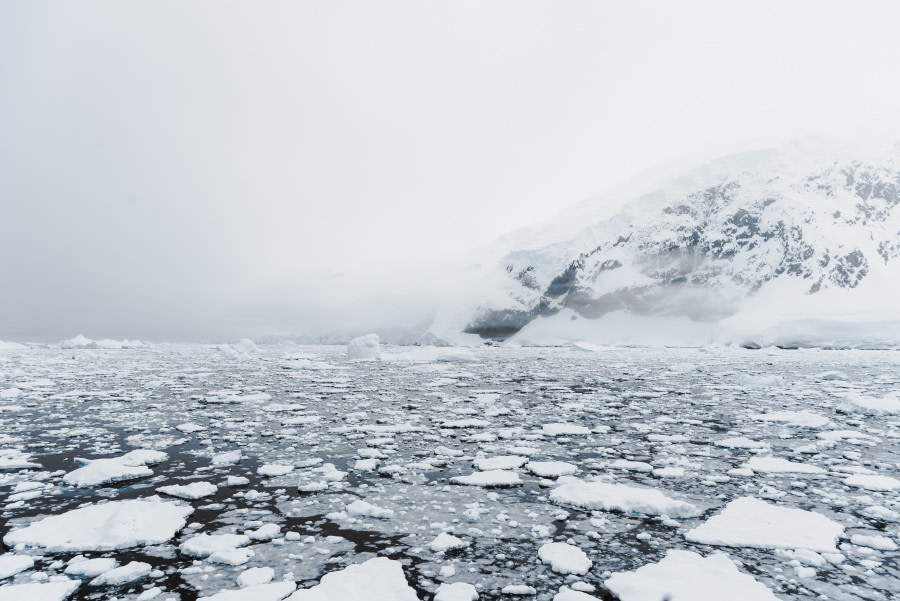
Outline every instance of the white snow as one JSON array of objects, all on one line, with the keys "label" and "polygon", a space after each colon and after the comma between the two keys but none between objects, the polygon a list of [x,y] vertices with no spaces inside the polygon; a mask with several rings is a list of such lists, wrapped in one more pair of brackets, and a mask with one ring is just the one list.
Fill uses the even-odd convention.
[{"label": "white snow", "polygon": [[551,491],[550,496],[552,501],[589,510],[597,510],[631,512],[652,515],[665,515],[676,518],[695,517],[701,513],[700,509],[692,504],[668,497],[660,490],[603,482],[581,481],[572,479],[564,482]]},{"label": "white snow", "polygon": [[185,518],[194,510],[190,507],[161,501],[157,496],[141,499],[109,502],[84,506],[61,514],[42,518],[25,527],[11,531],[3,538],[6,544],[12,546],[19,544],[40,547],[49,552],[86,551],[103,551],[143,545],[161,544],[171,539],[185,524]]},{"label": "white snow", "polygon": [[721,601],[724,597],[731,601],[778,601],[777,597],[763,584],[757,581],[750,575],[741,573],[733,561],[725,554],[717,553],[704,557],[694,552],[674,549],[668,551],[665,557],[657,563],[649,564],[630,572],[615,572],[604,584],[623,601],[660,601],[664,599],[671,601]]},{"label": "white snow", "polygon": [[592,562],[582,550],[575,546],[567,543],[552,542],[542,545],[538,551],[538,556],[543,563],[550,565],[551,569],[557,573],[566,574],[584,575],[591,569]]},{"label": "white snow", "polygon": [[842,525],[818,513],[791,507],[781,507],[753,497],[743,497],[729,502],[724,510],[685,534],[685,538],[692,542],[714,545],[744,547],[794,549],[802,548],[820,552],[836,552],[835,544],[845,530]]},{"label": "white snow", "polygon": [[298,590],[290,597],[290,601],[371,601],[375,600],[406,601],[419,601],[415,592],[408,584],[399,561],[381,557],[377,557],[360,564],[351,565],[342,570],[329,573],[322,577],[319,584],[311,588]]}]

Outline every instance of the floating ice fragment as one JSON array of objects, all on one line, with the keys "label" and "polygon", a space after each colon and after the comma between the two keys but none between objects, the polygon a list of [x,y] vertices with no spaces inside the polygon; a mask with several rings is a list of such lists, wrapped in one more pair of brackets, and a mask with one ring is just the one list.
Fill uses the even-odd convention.
[{"label": "floating ice fragment", "polygon": [[359,564],[351,565],[342,570],[324,575],[319,584],[311,588],[298,590],[291,596],[289,601],[371,601],[375,600],[406,601],[418,601],[416,593],[408,584],[399,561],[378,557]]},{"label": "floating ice fragment", "polygon": [[795,508],[778,506],[753,497],[743,497],[730,502],[721,513],[715,515],[699,526],[687,532],[684,537],[689,541],[704,544],[741,547],[795,549],[799,548],[822,552],[836,552],[835,544],[845,530],[842,525],[818,513]]},{"label": "floating ice fragment", "polygon": [[542,545],[538,551],[538,556],[543,563],[550,565],[551,569],[557,573],[583,575],[587,573],[590,569],[592,562],[582,550],[574,546],[567,543],[554,542]]},{"label": "floating ice fragment", "polygon": [[727,555],[718,553],[704,557],[694,552],[682,550],[669,550],[664,558],[656,563],[646,565],[634,571],[614,573],[605,583],[606,587],[618,595],[620,601],[658,601],[665,599],[672,601],[721,601],[724,592],[729,601],[778,601],[777,597],[763,584],[755,580],[752,576],[740,572],[735,564]]}]

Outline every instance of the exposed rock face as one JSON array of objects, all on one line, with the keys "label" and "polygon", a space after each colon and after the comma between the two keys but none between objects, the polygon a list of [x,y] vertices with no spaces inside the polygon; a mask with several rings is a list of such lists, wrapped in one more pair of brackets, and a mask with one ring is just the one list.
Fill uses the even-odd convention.
[{"label": "exposed rock face", "polygon": [[545,232],[526,231],[513,234],[503,242],[512,250],[501,257],[504,300],[482,303],[465,329],[487,338],[505,339],[539,316],[551,316],[565,307],[590,320],[620,309],[642,315],[684,316],[697,321],[715,321],[733,314],[738,303],[768,283],[785,279],[801,280],[808,295],[829,288],[854,289],[869,276],[874,264],[900,264],[900,147],[880,159],[862,161],[847,157],[843,151],[808,144],[726,157],[637,192],[588,200],[548,224]]}]

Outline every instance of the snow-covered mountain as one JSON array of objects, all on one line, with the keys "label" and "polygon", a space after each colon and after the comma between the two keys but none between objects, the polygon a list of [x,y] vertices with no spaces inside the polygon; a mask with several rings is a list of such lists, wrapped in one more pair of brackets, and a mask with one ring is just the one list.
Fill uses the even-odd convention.
[{"label": "snow-covered mountain", "polygon": [[656,327],[672,331],[675,343],[687,331],[691,342],[718,339],[726,329],[731,337],[759,338],[761,329],[788,320],[815,318],[835,323],[900,319],[900,236],[900,145],[876,157],[863,156],[840,145],[809,139],[786,147],[723,157],[677,175],[651,181],[644,179],[612,193],[586,200],[547,223],[515,232],[476,254],[479,295],[468,316],[464,331],[487,338],[545,341],[549,337],[610,340],[609,332],[629,331],[638,319],[654,334]]}]

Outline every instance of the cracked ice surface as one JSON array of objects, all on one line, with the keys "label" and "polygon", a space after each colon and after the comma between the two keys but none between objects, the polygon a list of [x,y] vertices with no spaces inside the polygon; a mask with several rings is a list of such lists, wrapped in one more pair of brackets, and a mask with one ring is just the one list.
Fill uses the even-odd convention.
[{"label": "cracked ice surface", "polygon": [[550,599],[649,599],[728,589],[730,598],[876,600],[900,596],[900,415],[893,409],[900,389],[900,354],[888,352],[619,349],[576,352],[565,349],[381,349],[381,360],[350,361],[343,347],[257,346],[233,358],[215,346],[163,345],[116,350],[28,348],[0,354],[0,595],[79,599],[270,599],[328,597],[332,589],[371,591],[380,586],[409,598]]}]

